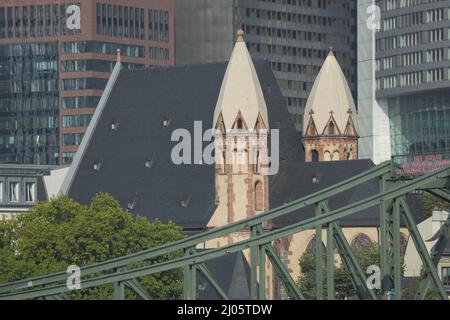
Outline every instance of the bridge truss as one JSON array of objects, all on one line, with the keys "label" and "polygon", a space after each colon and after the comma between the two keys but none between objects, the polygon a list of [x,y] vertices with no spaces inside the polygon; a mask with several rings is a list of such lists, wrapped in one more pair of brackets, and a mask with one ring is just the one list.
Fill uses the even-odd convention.
[{"label": "bridge truss", "polygon": [[[423,264],[423,270],[418,288],[415,293],[415,299],[425,299],[426,294],[433,287],[441,299],[448,300],[448,295],[437,273],[437,267],[450,235],[450,216],[436,237],[437,242],[430,255],[418,230],[406,198],[409,193],[420,191],[428,192],[450,203],[450,168],[444,168],[410,180],[393,179],[393,165],[388,161],[356,176],[325,189],[259,215],[158,247],[81,268],[81,289],[114,284],[114,299],[125,299],[125,287],[131,289],[142,299],[151,300],[152,298],[139,282],[137,278],[180,268],[184,269],[184,299],[197,299],[196,274],[201,273],[222,299],[230,299],[206,266],[205,262],[233,253],[250,250],[250,285],[251,299],[263,301],[266,297],[266,260],[268,259],[291,299],[304,300],[303,296],[291,275],[272,245],[273,241],[307,230],[316,229],[317,243],[321,243],[322,229],[326,230],[326,276],[327,281],[326,292],[323,292],[323,277],[322,246],[316,245],[316,275],[317,299],[335,299],[334,276],[334,254],[336,250],[345,266],[350,272],[351,280],[359,299],[386,299],[388,291],[392,293],[394,299],[402,299],[401,277],[402,271],[400,233],[402,219],[418,252]],[[382,287],[380,296],[367,287],[367,275],[358,262],[339,225],[339,220],[375,206],[379,206],[379,246]],[[64,272],[60,272],[0,285],[0,299],[68,299],[70,290],[66,284],[68,275]],[[374,179],[379,179],[379,192],[362,200],[334,210],[329,209],[328,200],[334,196]],[[309,206],[315,213],[314,217],[293,223],[280,229],[264,230],[263,225],[273,220]],[[214,249],[196,251],[198,247],[205,243],[242,230],[250,230],[250,238]],[[148,260],[182,251],[184,255],[161,262],[149,263]],[[141,266],[132,268],[138,261]]]}]

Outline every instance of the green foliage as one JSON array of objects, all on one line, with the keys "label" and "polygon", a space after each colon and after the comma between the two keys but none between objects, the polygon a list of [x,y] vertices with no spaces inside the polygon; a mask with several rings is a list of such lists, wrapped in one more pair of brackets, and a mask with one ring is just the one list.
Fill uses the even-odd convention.
[{"label": "green foliage", "polygon": [[450,208],[450,203],[439,198],[427,192],[426,191],[423,195],[423,206],[422,211],[423,219],[427,219],[427,218],[431,217],[433,210],[437,209],[440,210],[449,210]]},{"label": "green foliage", "polygon": [[[30,213],[18,216],[12,220],[0,221],[0,283],[2,283],[55,272],[65,271],[69,265],[84,266],[137,252],[183,238],[181,228],[172,223],[164,224],[157,220],[150,223],[145,217],[133,218],[132,214],[122,209],[114,198],[106,194],[98,194],[92,200],[90,206],[84,206],[64,196],[46,202],[42,202],[31,208]],[[182,273],[179,269],[141,278],[140,282],[154,299],[174,299],[181,298],[182,290]],[[77,299],[110,299],[113,295],[113,285],[71,292],[71,297]],[[148,262],[158,262],[169,258],[165,256]],[[127,291],[127,297],[134,298],[132,291]],[[179,256],[181,252],[169,256]],[[145,265],[141,263],[130,267]]]},{"label": "green foliage", "polygon": [[[299,262],[302,273],[297,282],[301,292],[303,293],[306,299],[316,299],[316,271],[315,256],[306,252],[300,257]],[[341,300],[355,297],[356,293],[351,281],[350,274],[343,264],[336,266],[336,263],[334,268],[335,284],[335,298]],[[379,256],[377,243],[374,242],[369,245],[353,251],[361,267],[364,272],[371,265],[379,265]],[[323,291],[326,295],[327,285],[326,265],[324,260],[323,271]]]}]

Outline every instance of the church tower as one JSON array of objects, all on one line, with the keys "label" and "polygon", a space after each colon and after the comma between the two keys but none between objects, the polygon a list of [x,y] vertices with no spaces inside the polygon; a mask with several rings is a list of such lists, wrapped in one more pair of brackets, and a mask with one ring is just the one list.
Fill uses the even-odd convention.
[{"label": "church tower", "polygon": [[232,223],[265,211],[269,209],[268,196],[268,177],[265,173],[268,168],[268,135],[269,125],[267,108],[259,80],[251,57],[244,41],[244,33],[241,29],[237,35],[237,40],[224,77],[214,114],[213,125],[216,134],[215,145],[215,192],[217,208],[207,227],[218,227]]},{"label": "church tower", "polygon": [[305,162],[331,161],[354,160],[358,158],[358,147],[357,112],[353,98],[344,74],[331,49],[314,83],[305,108],[303,128],[303,142],[305,150]]}]

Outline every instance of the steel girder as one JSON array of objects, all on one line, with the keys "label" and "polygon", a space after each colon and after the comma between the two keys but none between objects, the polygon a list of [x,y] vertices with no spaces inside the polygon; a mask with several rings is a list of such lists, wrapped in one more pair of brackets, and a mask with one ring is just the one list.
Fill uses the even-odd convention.
[{"label": "steel girder", "polygon": [[[234,232],[275,219],[296,210],[307,207],[316,203],[327,199],[339,193],[353,188],[390,172],[391,168],[391,163],[387,161],[365,172],[350,178],[335,185],[324,189],[311,195],[307,196],[275,209],[270,210],[255,217],[249,218],[218,228],[181,240],[158,247],[149,249],[142,252],[129,255],[94,264],[90,266],[85,266],[80,269],[83,275],[100,272],[122,267],[137,262],[157,257],[172,252],[180,250],[186,250],[209,240],[221,237]],[[21,280],[6,284],[0,285],[0,292],[5,292],[53,283],[66,280],[67,274],[63,271],[58,273]]]},{"label": "steel girder", "polygon": [[[259,235],[253,236],[249,239],[205,252],[191,254],[178,258],[144,267],[117,272],[82,281],[81,288],[86,288],[111,283],[118,283],[143,276],[183,267],[193,268],[199,264],[227,254],[255,247],[268,245],[272,241],[312,228],[333,223],[343,218],[386,201],[393,201],[417,189],[436,188],[443,188],[448,186],[448,178],[450,174],[450,169],[446,168],[404,183],[366,199],[319,216],[304,220],[286,227]],[[323,192],[309,197],[309,201],[317,200],[311,203],[298,201],[293,205],[288,205],[272,210],[265,214],[246,220],[244,227],[253,226],[273,216],[277,217],[323,200],[324,195],[331,196],[345,190],[348,186],[341,185],[333,193],[330,188]],[[138,261],[144,260],[153,255],[175,251],[201,239],[205,241],[212,237],[211,232],[207,232],[203,235],[172,244],[151,250],[144,253],[117,259],[103,264],[101,268],[106,269],[123,262]],[[59,279],[60,274],[50,275],[52,280],[46,282],[54,285],[20,292],[14,292],[0,296],[1,299],[20,299],[44,296],[50,296],[68,291],[67,287],[62,284],[55,283],[55,278]],[[219,230],[216,235],[236,227],[237,223]],[[360,176],[361,179],[354,180],[350,183],[362,183],[364,176]],[[376,170],[370,172],[380,177],[380,167]],[[37,281],[45,282],[44,277],[40,277]],[[3,291],[11,286],[2,286]],[[17,282],[13,286],[20,286]],[[96,268],[100,268],[97,263]]]}]

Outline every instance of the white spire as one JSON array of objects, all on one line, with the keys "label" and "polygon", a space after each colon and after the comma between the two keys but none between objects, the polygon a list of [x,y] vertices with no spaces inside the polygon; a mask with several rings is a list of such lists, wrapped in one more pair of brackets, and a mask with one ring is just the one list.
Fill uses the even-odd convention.
[{"label": "white spire", "polygon": [[247,49],[244,39],[244,32],[240,29],[237,34],[237,40],[228,65],[222,84],[214,115],[214,127],[221,113],[226,129],[231,129],[240,111],[243,118],[249,129],[254,128],[260,114],[267,129],[269,128],[267,108],[261,87],[252,59]]},{"label": "white spire", "polygon": [[339,129],[344,133],[350,114],[357,130],[357,113],[354,101],[346,79],[331,49],[315,81],[307,102],[304,114],[304,119],[303,132],[305,135],[311,116],[320,135],[329,121],[331,115],[333,116]]}]

